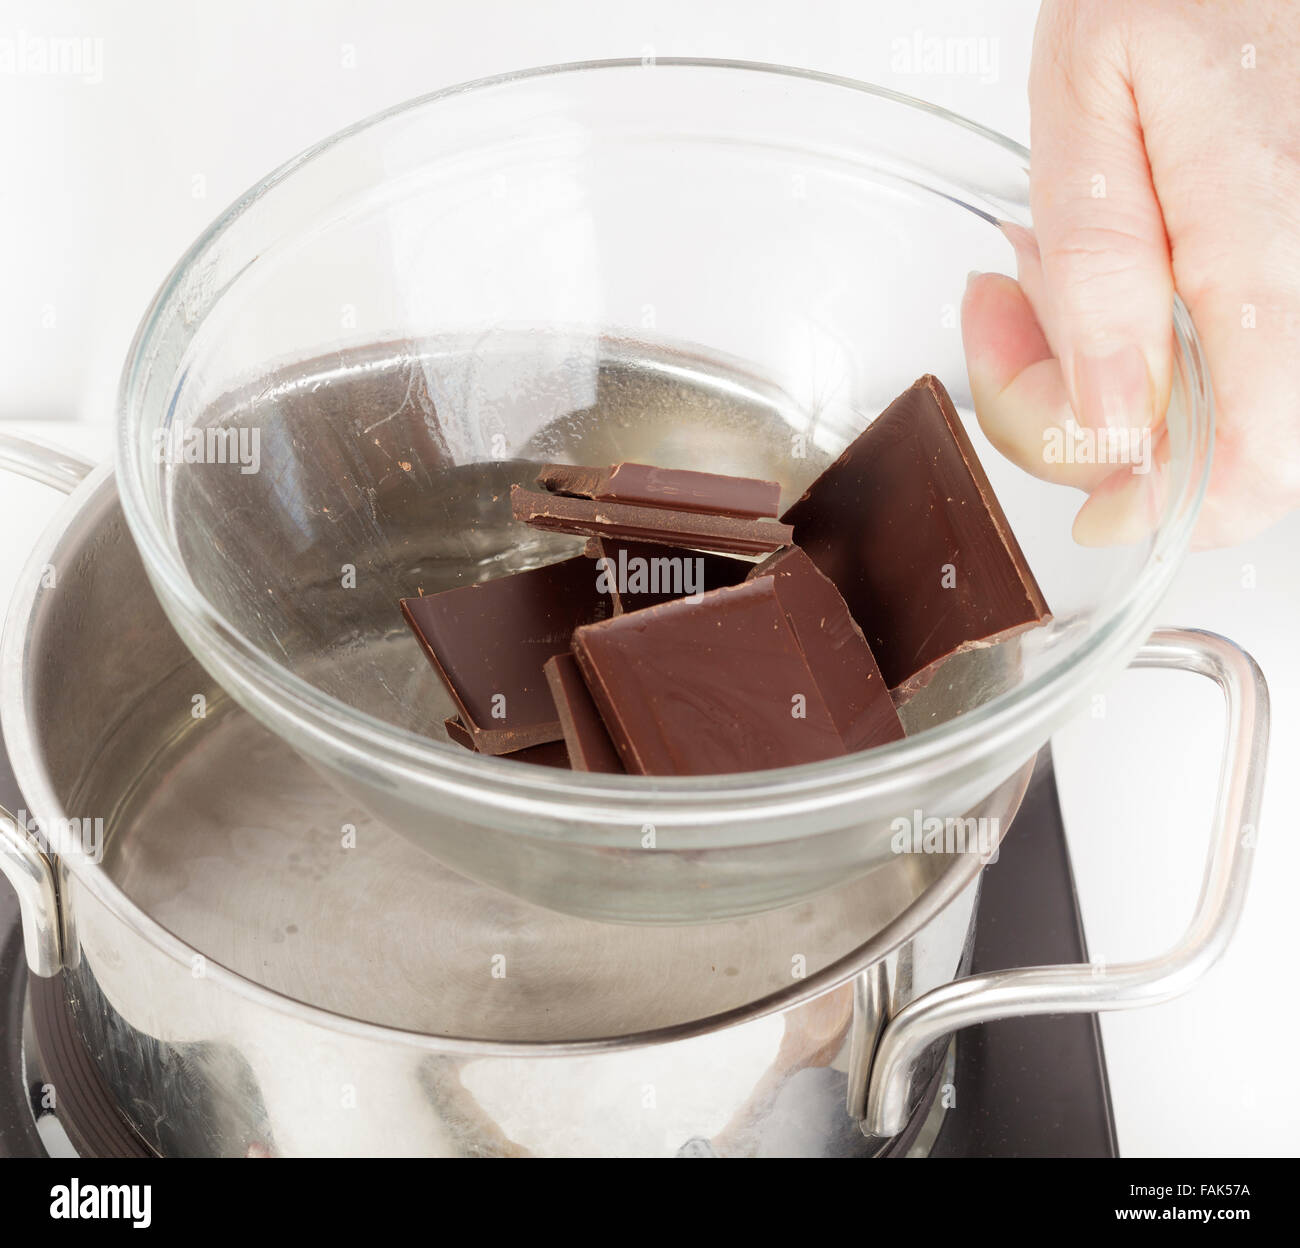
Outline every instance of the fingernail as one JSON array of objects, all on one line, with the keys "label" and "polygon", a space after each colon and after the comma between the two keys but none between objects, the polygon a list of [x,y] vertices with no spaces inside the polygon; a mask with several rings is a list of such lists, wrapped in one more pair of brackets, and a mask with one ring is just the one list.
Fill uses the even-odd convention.
[{"label": "fingernail", "polygon": [[1152,416],[1151,381],[1144,354],[1135,344],[1121,346],[1087,347],[1076,353],[1074,365],[1074,391],[1076,412],[1082,424],[1093,429],[1141,429],[1150,425]]},{"label": "fingernail", "polygon": [[1023,276],[1028,269],[1036,265],[1040,258],[1039,249],[1034,235],[1029,229],[1005,221],[1001,227],[1016,255],[1018,273]]}]

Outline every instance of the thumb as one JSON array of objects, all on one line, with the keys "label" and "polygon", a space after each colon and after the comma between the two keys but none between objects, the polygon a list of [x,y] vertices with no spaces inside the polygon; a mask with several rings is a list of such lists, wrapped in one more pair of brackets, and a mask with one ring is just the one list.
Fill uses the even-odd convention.
[{"label": "thumb", "polygon": [[1089,3],[1049,3],[1042,10],[1036,34],[1030,80],[1031,130],[1031,204],[1042,265],[1041,322],[1062,369],[1068,396],[1081,424],[1096,429],[1146,429],[1164,414],[1170,390],[1173,282],[1168,242],[1145,151],[1142,129],[1127,77],[1124,31],[1108,17],[1108,5]]}]

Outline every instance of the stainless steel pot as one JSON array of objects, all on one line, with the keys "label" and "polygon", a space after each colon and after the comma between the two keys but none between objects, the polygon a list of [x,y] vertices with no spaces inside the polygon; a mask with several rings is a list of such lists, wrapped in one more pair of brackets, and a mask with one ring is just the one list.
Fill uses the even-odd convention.
[{"label": "stainless steel pot", "polygon": [[[160,1154],[873,1154],[919,1112],[952,1030],[992,1018],[1149,1005],[1186,991],[1220,955],[1239,917],[1252,857],[1267,734],[1267,690],[1253,661],[1230,643],[1208,634],[1169,630],[1154,635],[1136,662],[1199,672],[1222,686],[1229,711],[1224,767],[1203,891],[1188,933],[1163,957],[1126,965],[1029,968],[960,980],[982,864],[974,854],[902,854],[872,873],[786,909],[712,925],[636,928],[563,916],[462,878],[350,806],[290,750],[220,692],[171,629],[150,590],[107,469],[80,484],[26,566],[5,624],[1,700],[5,738],[29,809],[2,822],[0,864],[19,894],[32,974],[58,978],[77,1029],[125,1114]],[[86,469],[72,457],[4,440],[0,461],[70,490]],[[989,799],[1014,811],[1029,771],[1026,765]]]}]

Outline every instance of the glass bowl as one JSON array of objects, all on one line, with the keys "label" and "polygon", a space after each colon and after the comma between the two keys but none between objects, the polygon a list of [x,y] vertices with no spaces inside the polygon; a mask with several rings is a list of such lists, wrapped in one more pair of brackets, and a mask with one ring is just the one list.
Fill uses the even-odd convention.
[{"label": "glass bowl", "polygon": [[[1015,272],[1003,223],[1030,226],[1026,150],[941,109],[857,82],[774,66],[695,60],[597,62],[526,71],[440,91],[352,127],[289,162],[241,197],[189,250],[156,297],[133,343],[121,386],[118,469],[125,514],[161,602],[182,638],[228,693],[391,827],[464,873],[550,907],[591,918],[648,923],[702,922],[784,906],[890,861],[900,818],[1012,817],[1018,775],[1052,732],[1132,657],[1187,546],[1209,469],[1213,411],[1205,364],[1181,304],[1160,523],[1139,545],[1100,550],[1077,546],[1069,532],[1080,495],[1027,476],[991,450],[970,413],[958,311],[969,270]],[[692,778],[600,776],[475,755],[446,740],[442,720],[453,708],[398,613],[397,600],[534,566],[578,552],[582,540],[530,531],[510,519],[509,484],[530,481],[537,461],[608,463],[623,459],[779,479],[786,505],[901,391],[929,371],[947,384],[1053,613],[1051,624],[954,661],[904,711],[908,739],[834,761],[756,773]]]}]

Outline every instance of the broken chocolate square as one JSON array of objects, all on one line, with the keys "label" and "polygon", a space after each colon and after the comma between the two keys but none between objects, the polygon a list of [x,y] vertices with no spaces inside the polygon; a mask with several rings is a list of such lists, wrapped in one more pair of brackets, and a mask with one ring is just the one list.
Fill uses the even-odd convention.
[{"label": "broken chocolate square", "polygon": [[893,701],[863,633],[853,619],[838,590],[801,549],[792,546],[772,555],[751,569],[749,579],[772,577],[780,601],[846,748],[855,751],[903,738],[904,732]]},{"label": "broken chocolate square", "polygon": [[[498,756],[517,761],[569,770],[571,766],[565,741],[558,740],[543,743]],[[479,752],[475,748],[472,734],[465,727],[457,715],[445,718],[444,723],[449,739],[472,752]]]},{"label": "broken chocolate square", "polygon": [[791,527],[768,519],[755,519],[571,497],[512,486],[511,496],[514,518],[539,529],[597,537],[606,537],[737,554],[764,554],[790,543]]},{"label": "broken chocolate square", "polygon": [[646,775],[707,775],[781,767],[842,756],[846,750],[781,605],[771,576],[706,593],[697,603],[682,599],[626,614],[575,630],[572,647],[592,696],[627,771]]},{"label": "broken chocolate square", "polygon": [[432,595],[401,600],[401,610],[455,702],[461,719],[479,751],[492,754],[510,753],[562,737],[560,721],[542,668],[549,657],[568,651],[574,628],[611,616],[611,598],[598,590],[593,562],[580,556],[547,566]]},{"label": "broken chocolate square", "polygon": [[545,665],[545,673],[560,717],[568,759],[573,770],[621,774],[625,771],[572,653],[553,656]]},{"label": "broken chocolate square", "polygon": [[536,479],[547,491],[567,496],[683,511],[756,518],[774,518],[778,515],[780,486],[775,482],[687,470],[667,469],[644,464],[624,462],[607,469],[556,464],[545,465]]},{"label": "broken chocolate square", "polygon": [[794,540],[837,588],[865,636],[888,686],[914,688],[926,682],[937,664],[955,651],[1001,639],[1050,619],[1048,608],[950,399],[938,379],[926,375],[889,406],[837,459],[781,518],[794,527]]}]

